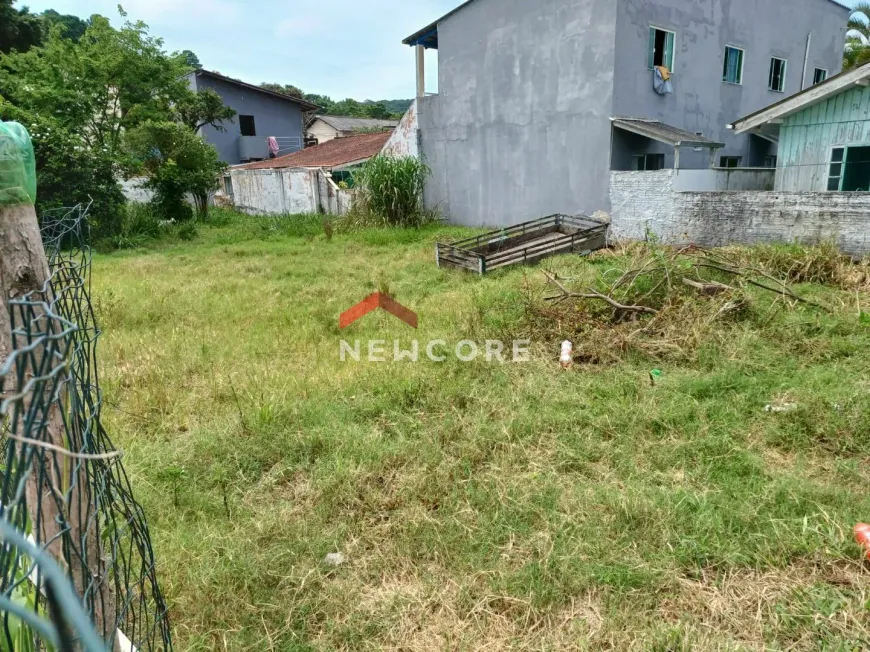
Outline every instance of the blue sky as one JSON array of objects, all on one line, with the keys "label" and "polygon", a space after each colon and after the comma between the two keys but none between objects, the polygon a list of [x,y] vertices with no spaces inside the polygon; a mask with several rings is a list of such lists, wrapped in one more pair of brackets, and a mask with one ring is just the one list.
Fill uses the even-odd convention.
[{"label": "blue sky", "polygon": [[[167,50],[189,49],[196,52],[205,67],[252,83],[271,82],[294,84],[307,92],[325,94],[336,100],[351,97],[359,100],[411,98],[415,92],[415,67],[413,49],[401,44],[401,40],[457,6],[461,0],[256,0],[120,0],[130,19],[140,19],[148,23],[153,34],[164,38]],[[62,13],[87,17],[94,13],[105,15],[118,24],[117,0],[26,0],[18,3],[37,13],[50,8]],[[435,90],[434,58],[429,59],[427,90]]]}]

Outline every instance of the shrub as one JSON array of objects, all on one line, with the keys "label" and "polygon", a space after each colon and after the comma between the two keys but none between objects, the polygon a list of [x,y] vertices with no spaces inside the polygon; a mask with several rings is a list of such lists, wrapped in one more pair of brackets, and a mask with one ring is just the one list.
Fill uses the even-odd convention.
[{"label": "shrub", "polygon": [[128,134],[127,139],[130,149],[137,161],[132,172],[144,172],[148,179],[144,185],[155,192],[155,205],[166,219],[186,221],[194,216],[186,200],[188,192],[194,197],[198,214],[203,218],[207,217],[209,195],[219,188],[219,178],[227,166],[221,162],[217,151],[185,126],[176,123],[148,121]]},{"label": "shrub", "polygon": [[88,213],[92,236],[96,239],[109,238],[120,234],[123,208],[126,201],[115,175],[115,166],[109,154],[101,149],[93,149],[86,146],[81,137],[67,131],[53,119],[35,115],[0,100],[0,119],[19,121],[27,128],[33,142],[37,174],[37,197],[36,206],[38,214],[51,210],[74,206],[80,204],[91,204]]},{"label": "shrub", "polygon": [[413,157],[399,158],[376,156],[368,161],[353,177],[357,189],[353,208],[347,217],[347,222],[353,225],[417,227],[434,220],[434,213],[426,211],[423,202],[423,189],[430,170],[425,164]]}]

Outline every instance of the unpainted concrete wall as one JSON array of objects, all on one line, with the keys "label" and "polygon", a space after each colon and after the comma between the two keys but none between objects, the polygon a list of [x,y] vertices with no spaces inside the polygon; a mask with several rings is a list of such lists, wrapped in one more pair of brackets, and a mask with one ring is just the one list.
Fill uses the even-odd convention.
[{"label": "unpainted concrete wall", "polygon": [[762,242],[798,242],[811,245],[826,240],[835,241],[844,252],[856,256],[870,254],[870,196],[866,193],[788,192],[674,192],[674,170],[664,170],[655,172],[613,172],[611,190],[613,210],[611,236],[617,239],[645,239],[650,232],[666,243],[675,245],[693,243],[708,246],[723,246],[734,243],[751,244]]},{"label": "unpainted concrete wall", "polygon": [[608,208],[609,152],[617,1],[606,0],[477,0],[439,24],[439,95],[418,99],[422,152],[433,173],[425,193],[427,206],[439,209],[454,222],[474,226],[511,225],[552,213],[589,213]]},{"label": "unpainted concrete wall", "polygon": [[419,132],[417,102],[414,101],[383,148],[381,154],[398,158],[410,157],[419,158]]},{"label": "unpainted concrete wall", "polygon": [[318,169],[296,168],[297,169],[231,170],[234,194],[234,204],[238,208],[252,214],[277,215],[290,214],[319,213],[335,215],[342,215],[350,209],[353,199],[353,190],[339,189],[329,178],[326,172]]}]

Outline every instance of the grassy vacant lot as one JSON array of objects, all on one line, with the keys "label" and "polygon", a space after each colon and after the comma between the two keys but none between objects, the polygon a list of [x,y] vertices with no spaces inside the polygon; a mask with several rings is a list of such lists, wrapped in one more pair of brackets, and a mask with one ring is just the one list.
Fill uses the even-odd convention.
[{"label": "grassy vacant lot", "polygon": [[[434,267],[433,244],[439,236],[464,234],[462,230],[364,231],[327,240],[316,224],[234,218],[188,242],[96,257],[95,293],[105,335],[101,350],[108,422],[149,518],[179,650],[273,650],[862,649],[870,645],[870,573],[850,535],[855,522],[870,520],[870,327],[859,318],[859,304],[870,306],[865,290],[805,285],[797,288],[835,307],[831,315],[809,307],[789,307],[766,292],[751,293],[749,315],[724,325],[689,352],[651,357],[631,350],[604,364],[558,368],[559,335],[579,336],[570,318],[549,327],[527,309],[545,289],[541,269],[519,269],[483,279]],[[525,335],[536,341],[528,364],[399,363],[339,362],[339,340],[459,340]],[[375,289],[386,289],[421,316],[418,333],[386,314],[373,314],[341,334],[337,316]],[[599,255],[589,262],[565,256],[547,264],[565,277],[604,272],[621,264],[614,255]],[[331,552],[343,552],[347,563],[333,568],[322,561]],[[797,405],[790,413],[764,412],[772,403]],[[649,382],[653,367],[663,371],[659,384]]]}]

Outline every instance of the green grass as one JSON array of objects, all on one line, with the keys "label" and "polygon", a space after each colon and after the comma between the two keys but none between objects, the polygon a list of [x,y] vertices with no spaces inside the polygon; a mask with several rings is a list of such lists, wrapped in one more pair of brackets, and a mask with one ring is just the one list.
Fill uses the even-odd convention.
[{"label": "green grass", "polygon": [[[460,229],[375,230],[324,237],[318,218],[239,218],[225,215],[189,241],[96,257],[94,293],[104,332],[101,359],[109,425],[149,520],[178,650],[295,650],[652,649],[860,649],[870,645],[870,575],[850,534],[855,522],[870,520],[870,378],[870,327],[859,319],[855,293],[813,284],[799,288],[837,307],[832,315],[809,308],[769,311],[773,297],[753,294],[759,316],[735,324],[684,359],[653,359],[631,352],[615,364],[559,369],[558,329],[542,338],[526,308],[545,288],[540,269],[518,269],[482,278],[435,268],[434,242],[468,233]],[[533,360],[527,364],[339,362],[339,340],[481,340],[503,336],[532,338]],[[371,292],[385,287],[421,317],[417,333],[384,313],[373,314],[341,333],[337,316]],[[560,258],[546,264],[566,277],[615,266],[619,258]],[[770,415],[763,406],[778,400],[797,403],[795,412]],[[330,551],[346,554],[346,564],[330,568],[321,561]],[[649,384],[653,366],[664,371],[659,385]]]}]

